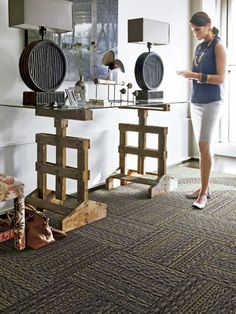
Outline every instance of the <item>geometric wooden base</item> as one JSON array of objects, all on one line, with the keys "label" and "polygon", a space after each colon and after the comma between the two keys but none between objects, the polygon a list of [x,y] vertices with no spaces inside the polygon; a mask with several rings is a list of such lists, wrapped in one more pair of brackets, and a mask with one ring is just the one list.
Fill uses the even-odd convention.
[{"label": "geometric wooden base", "polygon": [[107,217],[107,205],[103,203],[88,200],[78,204],[75,198],[69,195],[66,195],[66,201],[62,202],[62,201],[56,199],[54,191],[47,191],[47,198],[43,199],[39,198],[37,189],[26,197],[26,202],[27,202],[33,205],[37,208],[42,210],[44,209],[58,214],[61,218],[61,230],[66,232],[77,228],[92,222]]},{"label": "geometric wooden base", "polygon": [[126,185],[129,183],[137,183],[145,185],[149,185],[148,192],[148,196],[149,198],[153,198],[164,194],[168,192],[176,190],[178,186],[178,182],[176,178],[172,176],[166,174],[164,175],[159,179],[155,179],[153,178],[154,174],[153,173],[150,177],[147,173],[145,176],[135,175],[135,171],[129,170],[128,171],[128,175],[122,174],[117,170],[109,176],[106,180],[106,189],[110,190],[114,188],[114,180],[120,180],[120,185]]},{"label": "geometric wooden base", "polygon": [[158,184],[154,185],[149,187],[148,192],[149,197],[152,198],[162,195],[171,191],[172,191],[176,190],[178,186],[178,182],[177,178],[174,177],[169,175],[163,175],[161,179],[159,180]]},{"label": "geometric wooden base", "polygon": [[120,180],[120,185],[126,185],[129,183],[128,182],[144,184],[145,185],[154,185],[158,184],[159,180],[160,179],[154,179],[150,177],[137,175],[137,171],[127,170],[128,174],[124,174],[120,173],[119,169],[118,169],[109,176],[106,180],[106,188],[109,190],[114,188],[114,180]]},{"label": "geometric wooden base", "polygon": [[[114,178],[120,180],[120,185],[125,185],[129,182],[144,184],[149,185],[148,197],[152,198],[160,193],[159,183],[162,177],[166,175],[167,143],[167,139],[168,127],[162,127],[147,125],[148,109],[137,108],[138,112],[139,124],[128,124],[120,123],[119,126],[120,135],[119,154],[119,168],[106,179],[106,187],[108,190],[114,188],[113,182]],[[156,160],[156,169],[155,173],[148,173],[145,168],[145,159],[148,157]],[[136,169],[133,170],[128,168],[127,163],[127,155],[137,155],[137,160]],[[128,132],[138,133],[138,142],[136,146],[131,146],[128,142]],[[147,134],[152,134],[156,136],[156,148],[149,148],[147,144]],[[167,111],[169,108],[165,108]]]},{"label": "geometric wooden base", "polygon": [[62,220],[62,230],[66,232],[74,229],[103,218],[107,217],[107,205],[105,204],[89,200],[84,202],[76,208],[67,216]]},{"label": "geometric wooden base", "polygon": [[[90,140],[88,139],[69,136],[66,135],[66,129],[68,125],[68,119],[83,121],[92,120],[93,116],[91,109],[78,110],[52,109],[39,106],[36,109],[36,115],[54,118],[54,125],[56,129],[56,134],[40,133],[36,134],[37,152],[37,160],[36,164],[37,178],[37,189],[31,193],[26,197],[26,201],[39,209],[46,210],[59,214],[62,231],[69,231],[107,216],[107,204],[97,202],[88,200],[88,182],[90,174],[88,167],[88,151],[90,147]],[[74,198],[70,195],[66,194],[66,182],[67,178],[76,181],[76,192]],[[76,151],[77,162],[75,166],[71,166],[67,164],[67,149],[72,149]],[[55,155],[56,162],[52,162],[48,161],[47,147],[51,145],[55,147]],[[55,191],[52,191],[47,188],[47,175],[53,175],[55,179]]]}]

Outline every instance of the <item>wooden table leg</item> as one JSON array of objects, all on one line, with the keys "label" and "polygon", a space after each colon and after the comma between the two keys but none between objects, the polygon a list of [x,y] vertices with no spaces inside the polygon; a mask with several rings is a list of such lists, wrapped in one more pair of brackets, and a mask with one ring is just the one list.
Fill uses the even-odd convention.
[{"label": "wooden table leg", "polygon": [[[62,176],[56,175],[56,198],[63,201],[66,199],[66,178]],[[57,139],[65,138],[66,136],[66,129],[68,125],[68,120],[66,119],[55,119],[56,135]],[[56,145],[56,163],[58,167],[64,168],[66,165],[66,147],[60,145]]]}]

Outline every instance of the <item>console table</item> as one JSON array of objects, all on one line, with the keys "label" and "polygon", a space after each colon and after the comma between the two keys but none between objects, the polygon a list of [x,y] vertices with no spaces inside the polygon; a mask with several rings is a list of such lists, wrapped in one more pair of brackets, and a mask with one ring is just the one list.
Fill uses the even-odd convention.
[{"label": "console table", "polygon": [[[136,110],[138,113],[138,124],[119,124],[120,135],[119,156],[119,168],[105,180],[107,189],[113,188],[113,183],[114,179],[118,179],[122,185],[130,181],[149,185],[149,197],[154,197],[158,189],[158,185],[161,179],[166,173],[167,148],[166,150],[168,127],[151,126],[147,124],[148,111],[170,111],[170,105],[185,103],[187,102],[170,102],[126,104],[124,101],[121,103],[114,103],[107,106],[96,106],[88,105],[83,108],[74,109],[68,108],[51,108],[47,106],[14,106],[6,105],[9,107],[34,108],[36,116],[50,117],[54,119],[54,125],[56,130],[55,134],[40,133],[36,134],[37,152],[36,170],[37,172],[37,188],[26,197],[26,201],[40,209],[45,209],[60,215],[61,219],[61,228],[65,231],[69,231],[107,216],[107,204],[89,200],[88,195],[88,182],[89,178],[88,159],[88,151],[90,147],[90,140],[84,138],[70,137],[66,135],[66,130],[68,126],[68,120],[72,120],[85,121],[93,119],[93,110],[98,109],[119,108],[125,110]],[[77,150],[77,167],[69,167],[66,163],[66,149],[68,148]],[[157,172],[153,174],[145,172],[145,157],[157,158]],[[72,179],[77,181],[77,189],[76,198],[66,194],[66,178]],[[158,136],[158,145],[157,149],[148,149],[146,146],[146,136],[149,132]],[[138,132],[138,146],[136,147],[127,145],[127,131]],[[126,164],[126,158],[127,154],[132,154],[137,155],[137,169],[127,169]],[[53,145],[56,149],[56,163],[47,162],[47,145]],[[55,175],[55,191],[47,189],[47,174]]]}]

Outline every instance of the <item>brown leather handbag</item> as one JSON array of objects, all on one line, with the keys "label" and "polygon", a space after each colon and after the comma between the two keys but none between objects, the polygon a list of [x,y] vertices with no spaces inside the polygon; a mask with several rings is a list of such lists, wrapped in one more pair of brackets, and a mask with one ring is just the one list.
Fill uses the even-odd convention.
[{"label": "brown leather handbag", "polygon": [[26,237],[26,246],[33,249],[38,249],[40,248],[48,245],[55,242],[54,234],[60,237],[65,237],[66,233],[60,230],[56,229],[53,228],[49,226],[49,218],[47,218],[43,212],[39,211],[33,206],[27,203],[25,205]]}]

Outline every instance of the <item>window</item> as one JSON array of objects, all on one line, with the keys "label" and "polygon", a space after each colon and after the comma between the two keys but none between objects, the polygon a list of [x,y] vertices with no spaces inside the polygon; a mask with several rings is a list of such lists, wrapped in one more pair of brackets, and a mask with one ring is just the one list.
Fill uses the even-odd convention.
[{"label": "window", "polygon": [[236,125],[235,121],[236,113],[236,51],[236,0],[221,0],[221,9],[220,7],[221,15],[221,37],[226,45],[227,49],[228,63],[228,71],[225,94],[225,107],[224,114],[221,120],[220,127],[220,140],[216,152],[218,154],[236,157]]},{"label": "window", "polygon": [[236,82],[236,0],[230,0],[228,8],[228,32],[227,36],[228,48],[228,61],[229,65],[228,90],[228,105],[229,103],[228,112],[228,142],[236,144],[236,126],[235,122],[236,112],[236,88],[235,90]]},{"label": "window", "polygon": [[228,37],[228,51],[229,65],[236,65],[236,0],[229,0],[228,7]]}]

